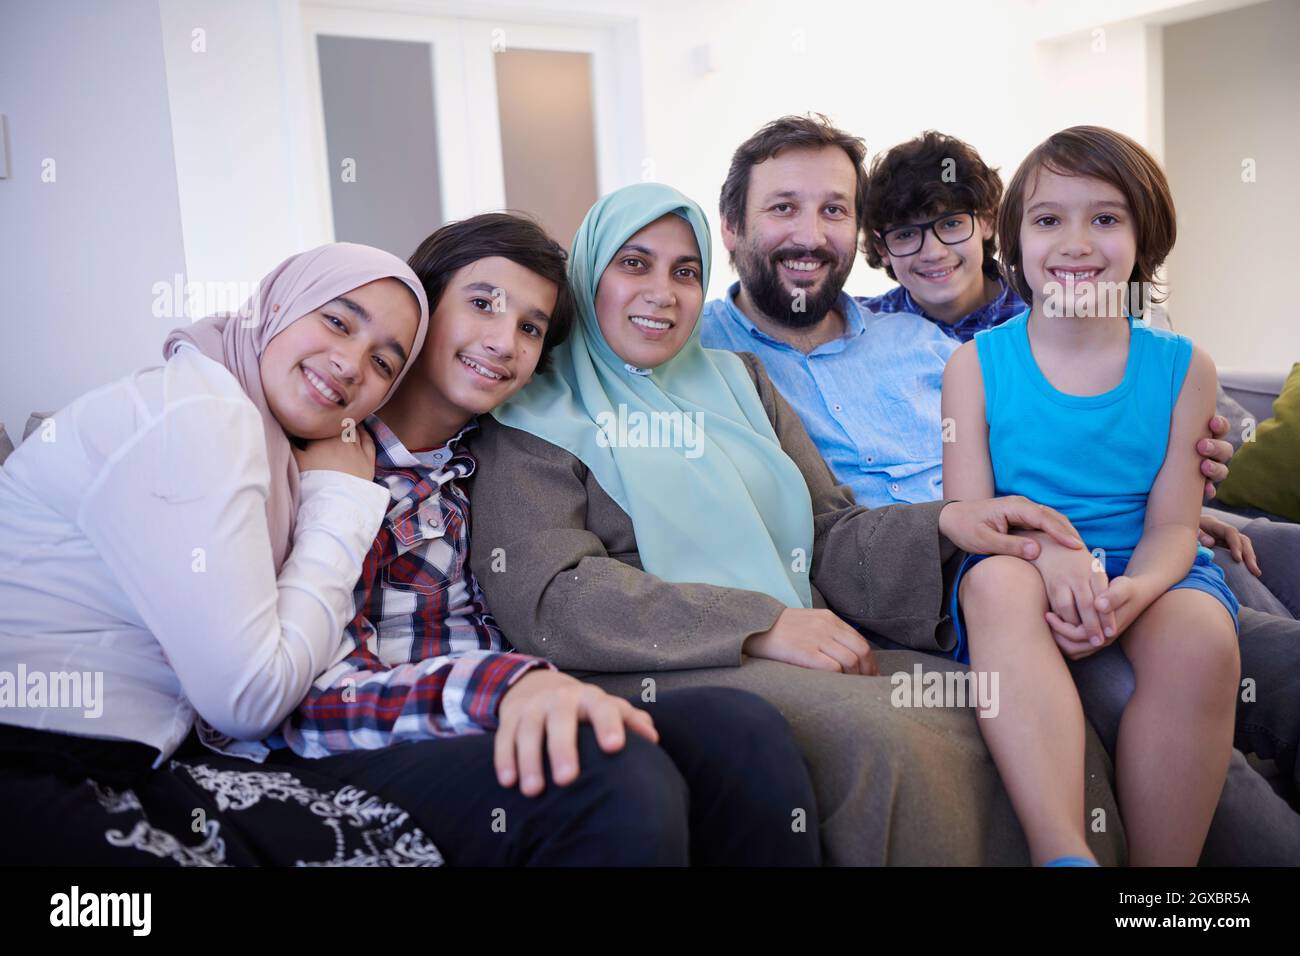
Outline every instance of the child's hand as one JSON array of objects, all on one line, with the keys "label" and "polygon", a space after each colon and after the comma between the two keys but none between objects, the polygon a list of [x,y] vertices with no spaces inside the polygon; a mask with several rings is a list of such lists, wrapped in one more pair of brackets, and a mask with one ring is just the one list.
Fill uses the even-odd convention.
[{"label": "child's hand", "polygon": [[[1032,561],[1042,577],[1051,610],[1046,615],[1059,648],[1066,657],[1077,660],[1096,652],[1119,634],[1114,612],[1100,612],[1095,603],[1098,595],[1106,591],[1109,582],[1103,566],[1090,552],[1063,547],[1043,535],[1030,533],[1041,547],[1040,556]],[[1068,632],[1057,624],[1068,626]]]},{"label": "child's hand", "polygon": [[[1121,575],[1109,581],[1108,585],[1097,593],[1094,603],[1095,610],[1105,620],[1106,616],[1113,616],[1113,634],[1109,634],[1101,645],[1085,647],[1087,652],[1071,659],[1080,659],[1098,651],[1124,633],[1151,602],[1151,598],[1144,593],[1143,587],[1137,578]],[[1070,624],[1049,611],[1048,620],[1054,631],[1059,631],[1058,646],[1062,637],[1076,645],[1089,640],[1084,628]]]},{"label": "child's hand", "polygon": [[592,685],[556,671],[539,669],[528,672],[506,691],[500,702],[494,750],[494,765],[499,783],[507,789],[517,784],[525,797],[538,796],[545,788],[543,746],[550,763],[553,782],[558,786],[566,786],[578,778],[580,772],[577,737],[579,723],[590,722],[602,751],[613,754],[624,747],[627,729],[656,744],[659,738],[649,713]]}]

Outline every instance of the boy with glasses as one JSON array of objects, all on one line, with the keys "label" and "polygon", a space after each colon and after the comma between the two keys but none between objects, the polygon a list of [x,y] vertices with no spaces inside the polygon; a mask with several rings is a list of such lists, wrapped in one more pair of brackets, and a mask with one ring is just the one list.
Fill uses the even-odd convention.
[{"label": "boy with glasses", "polygon": [[1024,310],[1026,304],[1001,278],[997,263],[993,223],[1002,194],[1002,183],[996,170],[987,166],[972,147],[958,139],[930,130],[877,156],[871,166],[868,192],[863,214],[864,239],[863,248],[869,266],[883,269],[900,284],[885,294],[861,300],[874,312],[913,313],[928,319],[946,335],[961,342],[969,341],[976,332],[1000,324]]}]

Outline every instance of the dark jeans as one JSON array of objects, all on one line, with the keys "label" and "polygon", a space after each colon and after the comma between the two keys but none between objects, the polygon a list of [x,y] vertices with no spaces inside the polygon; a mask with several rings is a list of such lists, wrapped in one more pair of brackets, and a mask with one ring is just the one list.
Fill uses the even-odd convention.
[{"label": "dark jeans", "polygon": [[645,706],[655,718],[660,746],[629,732],[624,749],[612,755],[601,751],[589,726],[579,728],[580,776],[565,788],[549,783],[542,794],[530,799],[495,782],[492,734],[430,740],[312,760],[281,750],[262,765],[208,751],[192,735],[172,758],[153,768],[157,751],[140,743],[76,737],[0,724],[0,863],[139,866],[286,865],[687,865],[817,865],[820,861],[818,818],[807,769],[788,726],[777,710],[755,695],[725,687],[669,691]]},{"label": "dark jeans", "polygon": [[[624,750],[611,756],[600,751],[590,727],[580,727],[580,778],[564,788],[551,784],[548,764],[546,790],[534,799],[498,785],[493,765],[493,734],[421,742],[306,761],[319,772],[379,794],[410,810],[450,865],[708,865],[818,865],[821,859],[815,801],[806,766],[786,722],[776,709],[754,694],[728,688],[694,688],[663,692],[655,703],[632,702],[652,714],[661,739],[658,747],[629,732]],[[283,750],[271,759],[276,762],[303,763]]]}]

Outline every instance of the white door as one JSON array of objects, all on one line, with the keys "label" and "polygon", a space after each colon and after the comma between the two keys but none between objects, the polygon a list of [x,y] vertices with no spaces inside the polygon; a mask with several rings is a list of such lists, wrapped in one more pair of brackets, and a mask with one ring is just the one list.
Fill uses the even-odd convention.
[{"label": "white door", "polygon": [[638,88],[634,58],[618,55],[628,45],[628,27],[615,21],[583,27],[378,11],[374,8],[303,4],[311,152],[319,174],[310,187],[324,221],[332,224],[335,239],[369,242],[406,258],[418,240],[444,222],[508,207],[535,215],[566,248],[583,211],[600,195],[641,177],[641,109],[617,91]]}]

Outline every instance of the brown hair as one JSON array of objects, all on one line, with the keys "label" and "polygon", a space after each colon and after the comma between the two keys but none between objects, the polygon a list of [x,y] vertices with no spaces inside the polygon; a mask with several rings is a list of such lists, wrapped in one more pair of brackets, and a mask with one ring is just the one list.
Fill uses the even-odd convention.
[{"label": "brown hair", "polygon": [[738,232],[743,231],[751,167],[777,156],[784,149],[816,149],[833,146],[843,149],[852,162],[855,170],[854,213],[860,228],[866,201],[867,175],[865,167],[866,149],[863,140],[836,128],[824,114],[811,113],[806,116],[787,115],[765,125],[740,145],[733,154],[728,172],[720,192],[719,209],[722,219]]},{"label": "brown hair", "polygon": [[492,257],[504,257],[557,285],[557,298],[543,341],[536,371],[545,371],[550,352],[567,338],[573,325],[575,308],[566,273],[567,254],[533,219],[517,213],[488,213],[445,224],[425,239],[411,256],[408,264],[420,279],[427,295],[430,317],[435,312],[447,284],[459,269],[481,259]]},{"label": "brown hair", "polygon": [[[877,248],[875,235],[893,226],[918,221],[933,215],[967,209],[990,220],[995,219],[1002,194],[1002,182],[997,170],[987,166],[973,147],[955,137],[929,130],[876,156],[870,167],[868,188],[862,223],[864,233],[862,246],[867,263],[874,268],[884,268],[891,279],[898,279]],[[983,271],[992,278],[999,274],[995,238],[983,240]]]},{"label": "brown hair", "polygon": [[[1047,169],[1060,175],[1096,178],[1116,187],[1123,195],[1133,217],[1136,242],[1136,260],[1128,282],[1148,283],[1158,289],[1155,277],[1176,241],[1176,212],[1167,180],[1155,159],[1134,140],[1115,131],[1098,126],[1075,126],[1054,134],[1030,152],[1018,168],[1009,185],[998,215],[997,231],[1006,281],[1028,304],[1033,302],[1033,293],[1024,277],[1020,239],[1026,194],[1040,169]],[[1163,301],[1164,295],[1152,295],[1152,301]]]}]

